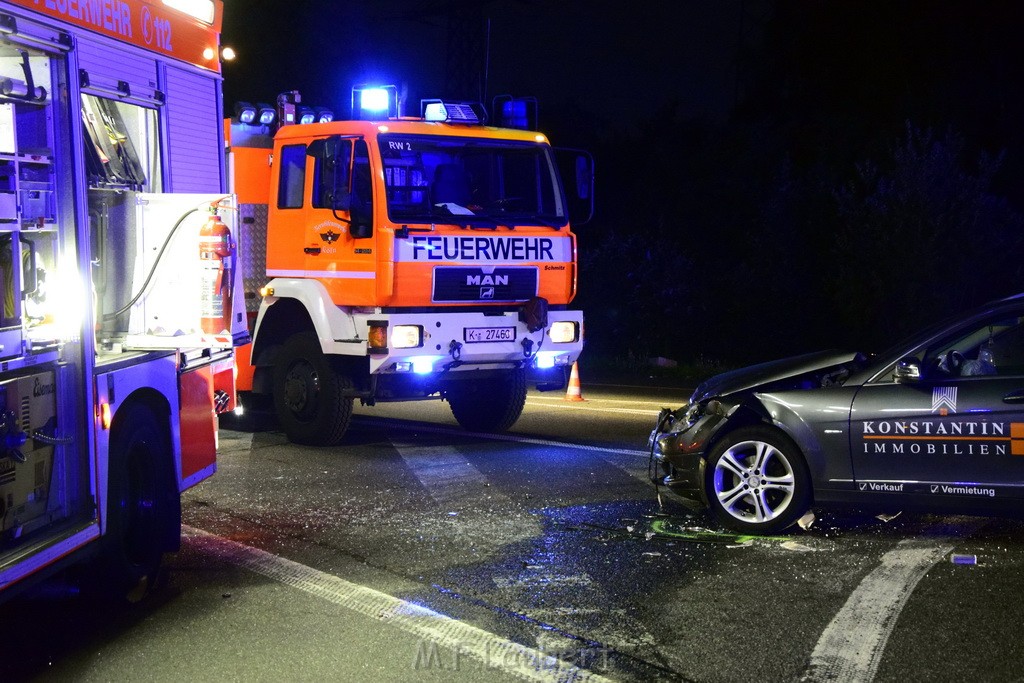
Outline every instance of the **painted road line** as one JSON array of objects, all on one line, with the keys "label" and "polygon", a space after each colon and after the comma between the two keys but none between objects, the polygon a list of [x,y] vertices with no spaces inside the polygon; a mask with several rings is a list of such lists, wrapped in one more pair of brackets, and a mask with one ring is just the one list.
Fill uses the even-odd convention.
[{"label": "painted road line", "polygon": [[487,478],[460,453],[449,446],[420,446],[409,443],[402,443],[392,439],[392,445],[404,460],[406,465],[414,474],[434,501],[439,503],[466,502],[473,499],[508,500],[505,496],[489,485]]},{"label": "painted road line", "polygon": [[546,409],[551,408],[558,408],[589,412],[599,412],[638,415],[644,415],[657,416],[661,410],[643,409],[611,408],[601,408],[588,406],[580,403],[567,403],[563,404],[551,403],[534,403],[528,398],[526,405],[542,406]]},{"label": "painted road line", "polygon": [[[649,401],[638,401],[630,399],[597,398],[591,397],[585,402],[590,403],[627,403],[632,405],[647,406],[656,406],[660,408],[674,406],[677,408],[687,402],[686,399],[681,399],[678,403],[666,401],[661,402]],[[529,394],[527,400],[564,402],[565,398],[561,396],[552,396]]]},{"label": "painted road line", "polygon": [[[597,453],[603,461],[645,484],[651,484],[646,468],[647,462],[638,458],[649,458],[649,451],[619,449],[531,438],[508,433],[500,434],[469,432],[458,429],[425,425],[408,425],[385,418],[372,417],[360,415],[360,421],[381,422],[388,421],[388,426],[415,431],[465,437],[466,436],[517,443],[580,450]],[[439,454],[451,449],[450,445],[438,448]],[[475,485],[480,491],[480,483]],[[424,484],[430,491],[430,485]]]},{"label": "painted road line", "polygon": [[579,668],[535,648],[527,647],[427,608],[255,548],[188,526],[183,526],[187,541],[212,556],[384,623],[443,648],[450,648],[465,657],[476,661],[486,670],[500,670],[525,680],[561,683],[591,681],[599,683],[610,680],[594,672]]},{"label": "painted road line", "polygon": [[929,535],[929,528],[923,531],[920,538],[905,539],[883,555],[879,566],[865,577],[824,631],[811,655],[809,664],[801,680],[860,683],[873,680],[881,661],[888,639],[909,596],[931,567],[952,551],[951,537],[967,537],[986,524],[984,520],[965,520],[955,526],[956,534]]},{"label": "painted road line", "polygon": [[468,437],[571,449],[602,453],[609,453],[617,455],[648,457],[649,452],[645,450],[620,449],[527,437],[509,433],[502,434],[471,432],[456,428],[427,425],[422,423],[410,424],[398,419],[361,415],[356,415],[360,422],[371,424],[386,425],[390,428],[463,437]]}]

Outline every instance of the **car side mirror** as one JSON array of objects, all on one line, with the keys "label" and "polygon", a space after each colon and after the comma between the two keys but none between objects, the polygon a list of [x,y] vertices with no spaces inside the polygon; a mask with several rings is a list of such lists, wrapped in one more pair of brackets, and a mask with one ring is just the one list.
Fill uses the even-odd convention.
[{"label": "car side mirror", "polygon": [[916,358],[912,357],[907,357],[898,361],[894,369],[893,378],[896,383],[907,384],[913,384],[921,381],[923,377],[922,369],[920,361]]}]

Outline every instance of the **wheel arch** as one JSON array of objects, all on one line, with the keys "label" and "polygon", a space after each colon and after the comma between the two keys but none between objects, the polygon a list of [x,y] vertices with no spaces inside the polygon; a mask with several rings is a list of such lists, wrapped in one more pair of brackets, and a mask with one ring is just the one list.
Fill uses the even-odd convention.
[{"label": "wheel arch", "polygon": [[254,370],[252,389],[254,393],[270,394],[272,390],[272,381],[273,367],[285,342],[292,334],[312,330],[320,336],[313,319],[303,302],[295,298],[283,297],[262,305],[255,329],[252,356],[252,363]]},{"label": "wheel arch", "polygon": [[[701,462],[701,481],[710,455],[722,441],[737,431],[745,428],[759,426],[773,430],[789,441],[806,467],[809,475],[810,493],[810,500],[813,505],[819,475],[824,469],[822,457],[810,458],[806,449],[800,445],[804,442],[800,437],[809,430],[805,422],[789,409],[784,414],[773,417],[771,411],[759,400],[749,400],[735,406],[734,410],[718,429],[709,438]],[[794,423],[798,427],[794,431]],[[701,493],[706,496],[706,492]]]},{"label": "wheel arch", "polygon": [[325,353],[329,353],[328,345],[339,339],[355,339],[357,335],[353,318],[346,310],[334,304],[322,283],[312,279],[280,278],[271,281],[268,286],[274,290],[274,295],[266,297],[261,304],[253,334],[252,364],[254,368],[253,391],[257,393],[270,393],[272,369],[283,343],[294,333],[312,329]]}]

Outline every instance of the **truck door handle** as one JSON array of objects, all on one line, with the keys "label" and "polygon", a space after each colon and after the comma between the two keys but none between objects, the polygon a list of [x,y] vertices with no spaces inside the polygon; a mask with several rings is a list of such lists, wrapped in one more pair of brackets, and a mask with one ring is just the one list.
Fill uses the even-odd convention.
[{"label": "truck door handle", "polygon": [[1024,403],[1024,389],[1020,389],[1012,392],[1006,395],[1002,399],[1004,403],[1013,404],[1020,404]]},{"label": "truck door handle", "polygon": [[309,255],[318,255],[322,252],[320,247],[305,247],[304,252]]}]

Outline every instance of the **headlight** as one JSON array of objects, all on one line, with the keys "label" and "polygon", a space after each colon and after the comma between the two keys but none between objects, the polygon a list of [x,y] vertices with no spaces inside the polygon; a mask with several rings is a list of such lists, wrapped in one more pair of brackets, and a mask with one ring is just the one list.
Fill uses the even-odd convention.
[{"label": "headlight", "polygon": [[392,348],[400,349],[417,348],[422,346],[423,335],[421,326],[415,325],[397,325],[392,328],[390,336],[390,344]]},{"label": "headlight", "polygon": [[579,336],[577,323],[570,321],[556,321],[551,324],[548,333],[549,336],[554,343],[572,343],[578,341]]},{"label": "headlight", "polygon": [[683,427],[683,430],[688,429],[698,422],[705,413],[704,406],[702,403],[690,403],[687,407],[680,421]]}]

